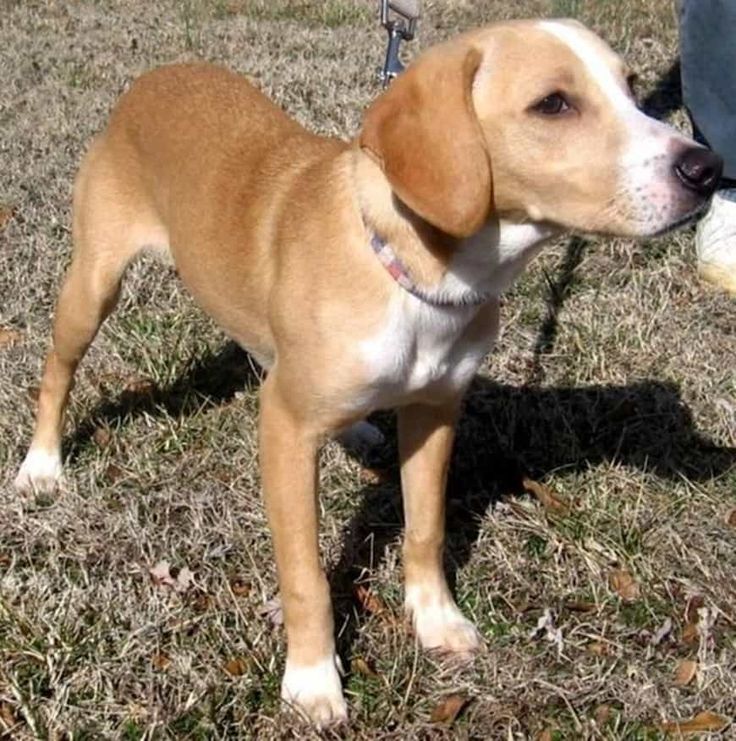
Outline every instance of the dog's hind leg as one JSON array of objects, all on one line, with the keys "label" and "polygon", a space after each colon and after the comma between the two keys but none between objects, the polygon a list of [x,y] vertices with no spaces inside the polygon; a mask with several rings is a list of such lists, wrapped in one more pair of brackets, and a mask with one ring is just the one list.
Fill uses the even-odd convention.
[{"label": "dog's hind leg", "polygon": [[53,331],[53,345],[47,356],[40,390],[35,430],[30,448],[14,482],[19,490],[53,491],[62,474],[61,443],[64,414],[75,371],[102,323],[116,305],[123,273],[129,261],[142,248],[140,215],[132,206],[130,189],[122,187],[108,161],[93,147],[80,170],[75,186],[73,228],[73,256],[58,300]]}]

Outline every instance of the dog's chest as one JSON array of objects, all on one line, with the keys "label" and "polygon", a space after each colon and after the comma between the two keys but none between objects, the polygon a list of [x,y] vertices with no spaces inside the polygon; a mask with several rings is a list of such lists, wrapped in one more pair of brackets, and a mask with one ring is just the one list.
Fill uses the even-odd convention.
[{"label": "dog's chest", "polygon": [[420,395],[424,392],[458,392],[470,381],[483,357],[492,343],[496,326],[492,321],[484,332],[470,331],[479,311],[479,307],[434,307],[403,291],[395,296],[388,308],[380,329],[359,344],[359,349],[365,373],[368,400],[375,406],[393,405]]}]

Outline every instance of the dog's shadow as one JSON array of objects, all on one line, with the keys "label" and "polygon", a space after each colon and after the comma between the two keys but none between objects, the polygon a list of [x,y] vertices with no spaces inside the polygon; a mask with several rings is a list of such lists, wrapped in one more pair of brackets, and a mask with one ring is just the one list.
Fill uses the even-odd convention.
[{"label": "dog's shadow", "polygon": [[142,414],[174,416],[186,416],[204,408],[222,405],[232,400],[238,392],[257,387],[264,375],[257,363],[234,342],[228,341],[218,351],[205,353],[187,366],[174,382],[165,388],[149,384],[135,385],[119,394],[116,398],[104,401],[92,410],[76,427],[72,435],[64,444],[64,458],[74,461],[90,443],[94,432],[101,426],[117,427]]},{"label": "dog's shadow", "polygon": [[[604,462],[613,462],[670,479],[704,480],[724,472],[736,464],[736,449],[717,446],[696,429],[690,412],[673,383],[646,380],[622,386],[603,385],[580,387],[509,386],[478,377],[470,389],[456,440],[448,485],[448,539],[446,561],[450,582],[467,561],[479,533],[481,519],[493,503],[509,495],[523,493],[523,476],[541,479],[554,472],[580,472]],[[403,524],[393,414],[377,414],[374,419],[387,436],[387,444],[363,464],[389,471],[389,480],[363,488],[355,514],[345,526],[341,555],[330,576],[340,632],[340,651],[349,657],[359,622],[359,607],[354,601],[355,584],[370,579],[389,546],[398,540]],[[99,405],[77,429],[66,453],[72,457],[86,445],[99,424],[120,424],[143,412],[178,416],[227,402],[244,387],[254,388],[262,375],[244,351],[229,342],[220,351],[200,359],[167,389],[125,392],[116,400]]]},{"label": "dog's shadow", "polygon": [[[736,448],[718,446],[696,429],[690,412],[674,383],[646,380],[622,386],[602,385],[583,387],[519,387],[495,383],[479,376],[468,393],[452,458],[448,486],[446,569],[452,585],[457,571],[466,564],[479,534],[481,519],[494,503],[510,495],[524,494],[523,478],[543,479],[546,475],[580,472],[609,461],[668,479],[702,481],[730,470],[736,463]],[[355,582],[369,579],[389,545],[396,543],[402,528],[402,512],[397,473],[389,483],[366,488],[357,512],[346,529],[342,556],[332,575],[333,590],[338,596],[338,618],[343,620],[342,650],[349,655],[357,624],[358,606],[349,607]],[[377,464],[396,470],[395,445],[387,447],[386,458]]]}]

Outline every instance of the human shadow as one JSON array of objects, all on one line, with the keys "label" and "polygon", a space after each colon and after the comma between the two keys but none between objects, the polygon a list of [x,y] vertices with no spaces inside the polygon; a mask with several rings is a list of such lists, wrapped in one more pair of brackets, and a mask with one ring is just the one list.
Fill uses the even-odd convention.
[{"label": "human shadow", "polygon": [[[695,427],[692,416],[674,383],[646,380],[621,386],[605,385],[570,387],[509,386],[478,377],[468,394],[454,449],[448,483],[446,566],[449,582],[453,586],[456,572],[466,564],[479,534],[480,522],[492,504],[510,495],[524,494],[523,477],[541,479],[553,472],[557,476],[583,471],[607,461],[676,481],[683,477],[699,482],[723,473],[736,465],[736,449],[716,445]],[[356,583],[368,582],[388,547],[399,539],[403,521],[395,444],[387,446],[381,465],[392,473],[390,481],[364,489],[358,509],[344,530],[342,554],[331,575],[338,625],[343,626],[338,647],[348,658],[357,631],[361,606],[353,596]],[[385,426],[391,421],[385,416],[378,421]]]},{"label": "human shadow", "polygon": [[645,96],[640,105],[643,112],[647,115],[660,120],[667,118],[669,115],[683,106],[680,59],[676,58],[658,80],[650,92]]}]

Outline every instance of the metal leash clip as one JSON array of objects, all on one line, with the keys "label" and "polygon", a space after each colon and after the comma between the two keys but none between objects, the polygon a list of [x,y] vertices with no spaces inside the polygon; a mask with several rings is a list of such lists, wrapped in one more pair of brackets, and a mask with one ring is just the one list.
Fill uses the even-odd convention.
[{"label": "metal leash clip", "polygon": [[399,48],[402,41],[409,41],[414,38],[417,22],[420,17],[420,5],[419,0],[381,0],[381,23],[388,33],[388,46],[383,67],[377,76],[385,89],[392,80],[404,70],[404,66],[399,58]]}]

